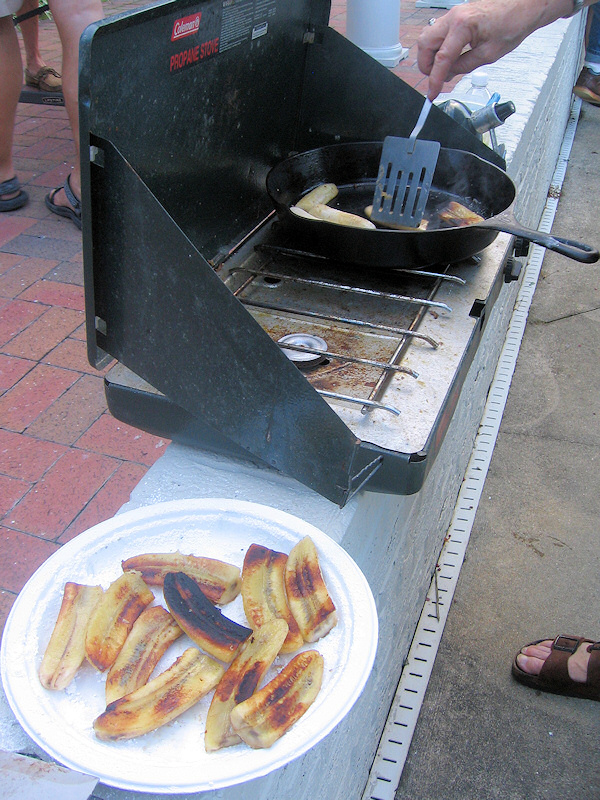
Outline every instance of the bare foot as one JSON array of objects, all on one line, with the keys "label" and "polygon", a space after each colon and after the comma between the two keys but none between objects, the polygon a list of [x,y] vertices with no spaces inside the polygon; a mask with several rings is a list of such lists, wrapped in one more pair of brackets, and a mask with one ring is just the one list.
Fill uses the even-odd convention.
[{"label": "bare foot", "polygon": [[[529,674],[534,675],[539,675],[545,660],[550,656],[553,640],[546,640],[538,644],[524,647],[517,656],[517,663],[520,669]],[[587,669],[590,656],[588,650],[590,643],[583,642],[579,647],[574,654],[569,657],[567,664],[568,672],[571,679],[576,682],[584,683],[587,678]]]}]

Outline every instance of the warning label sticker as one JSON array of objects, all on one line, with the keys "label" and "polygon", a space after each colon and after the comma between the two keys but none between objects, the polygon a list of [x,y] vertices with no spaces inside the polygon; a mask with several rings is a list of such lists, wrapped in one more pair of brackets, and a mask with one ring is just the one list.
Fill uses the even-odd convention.
[{"label": "warning label sticker", "polygon": [[220,43],[220,50],[224,51],[244,42],[256,39],[268,33],[269,19],[276,15],[277,0],[223,0],[223,13]]}]

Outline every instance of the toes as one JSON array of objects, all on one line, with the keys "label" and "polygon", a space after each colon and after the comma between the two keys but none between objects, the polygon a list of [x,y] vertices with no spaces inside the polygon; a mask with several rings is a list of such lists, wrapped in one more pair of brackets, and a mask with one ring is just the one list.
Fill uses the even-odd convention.
[{"label": "toes", "polygon": [[552,640],[548,640],[534,645],[530,645],[522,648],[521,653],[526,656],[530,656],[539,659],[544,660],[550,656],[552,644]]},{"label": "toes", "polygon": [[[545,660],[545,658],[540,658],[533,656],[527,655],[523,653],[519,653],[517,656],[517,664],[522,671],[531,675],[539,675]],[[526,650],[530,648],[525,648]]]}]

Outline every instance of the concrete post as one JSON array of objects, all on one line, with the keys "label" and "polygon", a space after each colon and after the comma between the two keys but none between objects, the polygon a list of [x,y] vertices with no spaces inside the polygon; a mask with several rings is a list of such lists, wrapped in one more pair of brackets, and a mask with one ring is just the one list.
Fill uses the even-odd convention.
[{"label": "concrete post", "polygon": [[408,55],[408,50],[404,48],[399,40],[400,18],[400,0],[347,0],[347,15],[346,34],[351,41],[386,67],[393,68],[404,58]]}]

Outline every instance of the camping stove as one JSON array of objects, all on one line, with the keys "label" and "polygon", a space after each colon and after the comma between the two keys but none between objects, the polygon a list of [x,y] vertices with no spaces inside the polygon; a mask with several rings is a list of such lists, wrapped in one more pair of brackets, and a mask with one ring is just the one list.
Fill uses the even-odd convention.
[{"label": "camping stove", "polygon": [[[337,142],[382,140],[388,133],[409,135],[423,97],[328,26],[329,2],[276,0],[260,3],[174,0],[99,23],[86,31],[82,41],[81,104],[82,152],[91,152],[83,171],[84,207],[92,209],[83,226],[88,350],[91,363],[100,366],[118,360],[105,379],[109,409],[120,420],[186,444],[266,465],[295,478],[341,506],[362,487],[399,495],[418,492],[441,444],[492,305],[505,281],[516,276],[515,261],[507,265],[496,254],[507,250],[504,234],[482,255],[461,264],[442,264],[428,270],[373,269],[327,260],[310,252],[310,243],[291,240],[274,215],[264,185],[268,170],[289,154]],[[445,146],[470,150],[499,164],[499,156],[434,107],[431,134]],[[125,84],[115,74],[124,53],[144,52],[139,69]],[[155,76],[151,91],[145,79],[150,62]]]}]

